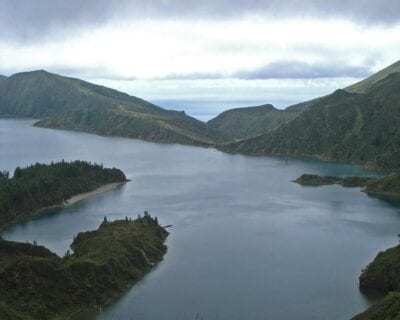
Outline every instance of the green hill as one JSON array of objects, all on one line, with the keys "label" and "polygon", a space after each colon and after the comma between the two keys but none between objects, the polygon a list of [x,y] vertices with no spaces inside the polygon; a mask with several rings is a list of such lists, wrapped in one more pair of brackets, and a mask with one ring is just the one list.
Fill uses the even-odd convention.
[{"label": "green hill", "polygon": [[225,111],[216,117],[208,121],[207,124],[212,128],[218,131],[226,140],[231,141],[253,137],[268,130],[276,127],[292,119],[299,114],[300,110],[299,111],[291,109],[287,111],[274,108],[271,104],[268,104],[260,106],[243,108],[238,108]]},{"label": "green hill", "polygon": [[356,93],[365,93],[369,91],[374,84],[383,79],[390,74],[400,72],[400,61],[397,61],[397,62],[376,73],[369,77],[359,82],[345,88],[346,91]]},{"label": "green hill", "polygon": [[400,73],[393,73],[376,83],[364,94],[351,93],[343,90],[339,90],[332,94],[320,99],[292,120],[272,130],[253,138],[220,146],[222,150],[229,152],[262,155],[308,155],[333,160],[360,164],[375,168],[380,168],[396,170],[400,170]]},{"label": "green hill", "polygon": [[161,261],[168,248],[164,245],[168,232],[158,224],[157,218],[152,218],[146,212],[144,216],[132,221],[128,218],[111,222],[104,221],[97,230],[88,232],[79,233],[75,238],[71,246],[73,253],[67,252],[64,258],[59,257],[45,248],[36,244],[22,243],[0,240],[0,319],[5,320],[62,320],[84,318],[84,314],[91,309],[99,309],[140,279],[157,263]]},{"label": "green hill", "polygon": [[41,126],[79,130],[107,135],[116,135],[147,140],[204,145],[208,145],[216,142],[218,135],[204,123],[188,116],[182,112],[166,110],[148,102],[121,92],[77,79],[65,77],[41,70],[30,72],[18,73],[0,81],[0,115],[7,116],[20,116],[40,118],[46,120],[37,124]]}]

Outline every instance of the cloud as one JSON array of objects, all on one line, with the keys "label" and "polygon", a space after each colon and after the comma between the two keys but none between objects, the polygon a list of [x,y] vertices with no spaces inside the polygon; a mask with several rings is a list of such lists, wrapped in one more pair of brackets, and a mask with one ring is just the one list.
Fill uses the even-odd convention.
[{"label": "cloud", "polygon": [[265,18],[336,18],[347,19],[360,24],[392,24],[400,22],[400,0],[347,0],[340,3],[336,0],[241,0],[237,1],[227,0],[206,0],[202,1],[194,0],[102,0],[0,0],[0,39],[7,39],[7,41],[41,41],[49,37],[72,36],[78,29],[87,28],[94,28],[110,23],[148,19],[179,19],[216,20],[239,19],[245,16],[257,16]]},{"label": "cloud", "polygon": [[369,76],[371,72],[369,66],[346,65],[345,63],[341,62],[333,61],[329,63],[310,63],[291,61],[277,61],[253,70],[240,71],[233,74],[233,76],[242,79],[306,79],[351,77],[356,78],[361,78]]}]

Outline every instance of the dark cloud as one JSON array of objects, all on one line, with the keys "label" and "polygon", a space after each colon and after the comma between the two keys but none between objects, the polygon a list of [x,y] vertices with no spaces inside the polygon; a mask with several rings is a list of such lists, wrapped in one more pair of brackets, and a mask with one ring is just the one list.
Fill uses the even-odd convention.
[{"label": "dark cloud", "polygon": [[19,41],[32,41],[59,33],[66,34],[72,33],[78,28],[99,26],[114,19],[121,20],[152,18],[171,18],[230,19],[249,14],[255,14],[279,17],[339,17],[351,19],[360,23],[377,24],[392,24],[400,21],[400,0],[349,0],[340,2],[336,0],[241,0],[237,1],[227,0],[130,0],[6,0],[0,0],[0,39]]},{"label": "dark cloud", "polygon": [[286,61],[276,62],[264,66],[255,70],[237,72],[232,76],[243,79],[304,79],[327,78],[350,77],[361,78],[369,76],[371,72],[368,67],[347,65],[339,62],[309,64],[301,62]]}]

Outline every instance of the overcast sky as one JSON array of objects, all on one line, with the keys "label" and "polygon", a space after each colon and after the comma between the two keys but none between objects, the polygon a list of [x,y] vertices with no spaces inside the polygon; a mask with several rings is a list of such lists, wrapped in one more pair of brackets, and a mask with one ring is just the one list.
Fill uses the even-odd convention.
[{"label": "overcast sky", "polygon": [[[126,0],[0,0],[0,74],[8,75],[25,70],[42,69],[111,86],[171,107],[181,108],[201,117],[218,111],[230,103],[236,106],[242,103],[274,103],[279,107],[327,93],[358,80],[398,60],[400,48],[400,0],[349,0],[345,1],[289,0],[229,0],[161,0],[157,1],[145,0],[130,1]],[[196,100],[196,111],[188,105]]]}]

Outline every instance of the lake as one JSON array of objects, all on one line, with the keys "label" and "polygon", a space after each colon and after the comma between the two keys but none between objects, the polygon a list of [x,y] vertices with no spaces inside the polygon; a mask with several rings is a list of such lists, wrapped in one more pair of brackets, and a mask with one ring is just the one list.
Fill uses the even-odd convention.
[{"label": "lake", "polygon": [[58,209],[15,226],[3,233],[7,239],[19,241],[35,241],[61,255],[65,253],[77,232],[96,229],[106,215],[110,219],[134,217],[146,210],[157,216],[162,225],[173,224],[167,243],[169,249],[164,260],[149,275],[93,318],[97,320],[190,320],[279,319],[330,320],[347,319],[368,307],[371,302],[358,291],[358,277],[362,268],[372,260],[378,252],[396,244],[400,226],[400,209],[381,200],[367,196],[356,188],[344,188],[339,186],[303,187],[290,181],[305,173],[328,175],[368,175],[373,174],[355,166],[306,159],[274,157],[255,157],[225,154],[216,150],[170,144],[161,144],[121,138],[104,137],[82,133],[31,127],[33,119],[0,119],[0,169],[14,170],[16,166],[25,166],[35,162],[45,162],[76,159],[87,160],[122,169],[132,181],[113,191],[90,198],[64,209]]}]

